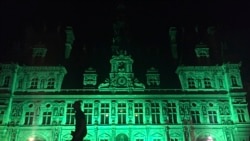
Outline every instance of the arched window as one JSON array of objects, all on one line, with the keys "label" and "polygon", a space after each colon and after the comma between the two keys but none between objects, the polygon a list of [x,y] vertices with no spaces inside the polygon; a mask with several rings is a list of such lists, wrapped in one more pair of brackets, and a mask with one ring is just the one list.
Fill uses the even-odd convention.
[{"label": "arched window", "polygon": [[54,89],[55,81],[55,79],[54,78],[50,78],[49,77],[48,82],[47,88],[50,89]]},{"label": "arched window", "polygon": [[31,83],[30,88],[33,89],[37,89],[38,83],[38,78],[33,78],[31,81]]},{"label": "arched window", "polygon": [[208,78],[204,78],[204,82],[205,88],[212,88],[211,84],[211,80]]},{"label": "arched window", "polygon": [[191,88],[195,88],[195,83],[193,78],[188,78],[188,87]]}]

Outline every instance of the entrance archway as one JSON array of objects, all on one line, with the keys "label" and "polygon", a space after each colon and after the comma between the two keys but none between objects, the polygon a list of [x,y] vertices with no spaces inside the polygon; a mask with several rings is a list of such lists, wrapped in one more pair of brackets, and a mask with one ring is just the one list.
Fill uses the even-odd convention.
[{"label": "entrance archway", "polygon": [[118,134],[116,137],[116,141],[128,141],[128,136],[125,134]]}]

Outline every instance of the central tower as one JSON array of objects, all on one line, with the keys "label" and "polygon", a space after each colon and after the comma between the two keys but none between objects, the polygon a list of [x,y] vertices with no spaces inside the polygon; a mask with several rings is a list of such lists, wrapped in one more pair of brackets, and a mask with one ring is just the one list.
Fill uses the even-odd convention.
[{"label": "central tower", "polygon": [[110,59],[111,69],[109,74],[109,78],[105,80],[105,82],[100,84],[98,88],[100,92],[101,91],[110,91],[115,92],[120,91],[124,92],[125,91],[129,92],[136,91],[144,91],[145,87],[144,84],[140,83],[138,79],[134,77],[134,75],[132,67],[134,61],[133,60],[130,55],[126,53],[130,51],[129,48],[129,44],[128,31],[127,27],[125,23],[125,16],[124,12],[125,8],[124,4],[119,3],[117,7],[116,8],[117,16],[116,14],[116,19],[113,25],[113,40],[111,48],[112,50],[112,58]]}]

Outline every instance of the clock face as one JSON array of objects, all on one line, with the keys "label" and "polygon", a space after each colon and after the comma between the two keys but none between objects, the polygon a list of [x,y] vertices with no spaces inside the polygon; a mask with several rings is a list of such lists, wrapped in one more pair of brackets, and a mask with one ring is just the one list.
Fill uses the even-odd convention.
[{"label": "clock face", "polygon": [[127,79],[125,77],[122,77],[118,78],[117,82],[120,86],[124,86],[127,82]]}]

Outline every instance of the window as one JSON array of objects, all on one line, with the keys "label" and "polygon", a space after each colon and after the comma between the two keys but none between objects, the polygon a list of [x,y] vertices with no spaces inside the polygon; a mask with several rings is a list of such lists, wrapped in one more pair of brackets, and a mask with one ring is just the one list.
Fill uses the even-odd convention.
[{"label": "window", "polygon": [[71,125],[75,124],[75,112],[74,114],[73,104],[72,103],[68,103],[67,105],[66,118],[66,123],[67,125]]},{"label": "window", "polygon": [[3,87],[8,87],[10,82],[10,76],[6,76],[4,79]]},{"label": "window", "polygon": [[188,78],[188,87],[191,88],[195,88],[195,83],[193,78]]},{"label": "window", "polygon": [[48,81],[47,88],[50,89],[54,89],[55,83],[55,79],[53,78],[49,78]]},{"label": "window", "polygon": [[135,141],[144,141],[144,139],[135,139]]},{"label": "window", "polygon": [[169,123],[177,123],[177,119],[176,104],[174,103],[168,103],[167,106],[168,106],[167,109],[168,113]]},{"label": "window", "polygon": [[151,106],[152,121],[153,124],[159,124],[160,122],[160,108],[159,103],[152,103]]},{"label": "window", "polygon": [[93,105],[92,103],[84,103],[84,110],[86,118],[86,123],[88,124],[92,124],[92,119]]},{"label": "window", "polygon": [[31,84],[30,88],[33,89],[37,89],[38,83],[38,78],[34,78],[31,80]]},{"label": "window", "polygon": [[171,138],[170,141],[178,141],[178,139],[176,138]]},{"label": "window", "polygon": [[109,103],[102,103],[101,106],[101,112],[100,114],[101,118],[101,122],[100,120],[101,124],[109,124]]},{"label": "window", "polygon": [[211,84],[211,80],[208,78],[204,78],[204,82],[205,88],[212,88]]},{"label": "window", "polygon": [[44,125],[50,125],[51,124],[52,112],[43,112],[43,116],[42,123]]},{"label": "window", "polygon": [[161,139],[153,139],[153,141],[161,141]]},{"label": "window", "polygon": [[217,115],[216,111],[208,111],[208,116],[210,124],[211,123],[218,123],[217,119]]},{"label": "window", "polygon": [[237,87],[238,85],[237,80],[235,76],[231,76],[231,82],[233,87]]},{"label": "window", "polygon": [[244,111],[243,109],[237,109],[237,113],[239,122],[246,122],[245,118]]},{"label": "window", "polygon": [[134,103],[134,112],[135,120],[135,124],[143,124],[143,104],[141,103]]},{"label": "window", "polygon": [[199,111],[191,111],[191,117],[192,123],[200,123],[200,115]]},{"label": "window", "polygon": [[34,112],[26,112],[25,115],[25,120],[24,124],[27,125],[32,125],[34,121],[34,116],[35,118]]},{"label": "window", "polygon": [[45,79],[42,79],[40,82],[40,88],[43,89],[45,88]]},{"label": "window", "polygon": [[118,103],[118,124],[126,124],[126,103]]}]

